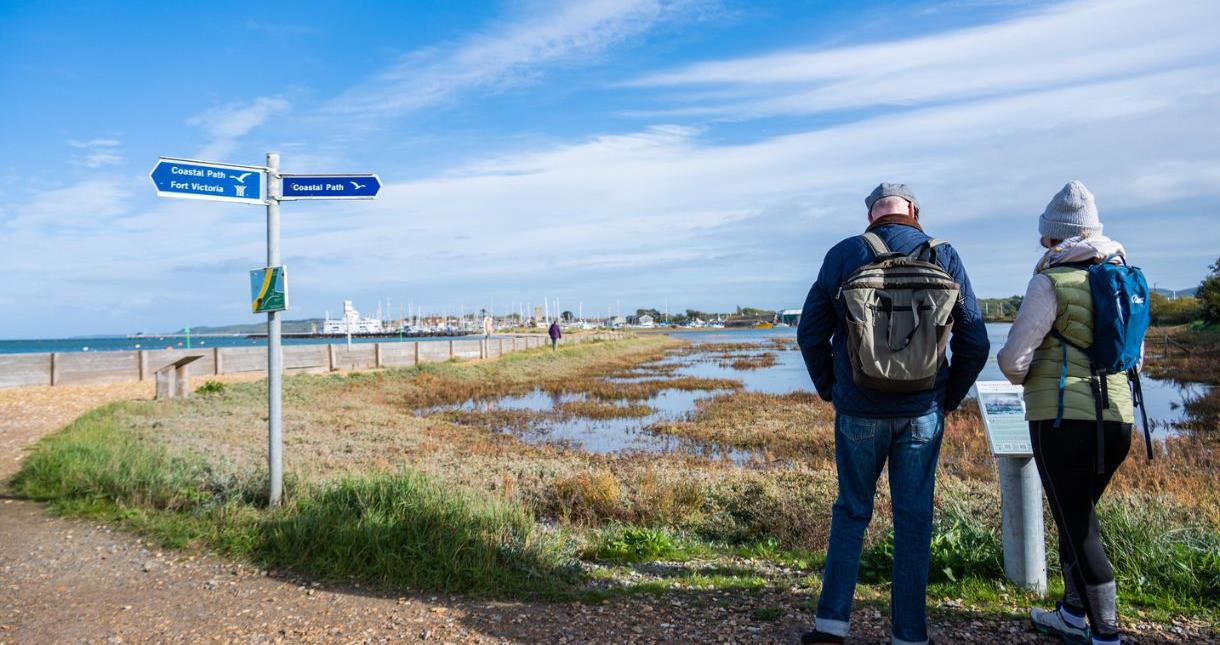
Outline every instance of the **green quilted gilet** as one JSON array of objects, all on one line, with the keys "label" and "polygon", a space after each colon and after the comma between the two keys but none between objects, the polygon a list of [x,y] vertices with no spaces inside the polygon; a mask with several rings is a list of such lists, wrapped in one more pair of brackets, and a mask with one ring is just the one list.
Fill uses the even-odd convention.
[{"label": "green quilted gilet", "polygon": [[[1067,339],[1082,347],[1092,346],[1092,328],[1093,306],[1087,271],[1072,267],[1053,267],[1042,272],[1054,285],[1058,306],[1054,328]],[[1058,409],[1060,374],[1063,361],[1063,344],[1049,334],[1035,352],[1024,386],[1027,421],[1055,420]],[[1090,382],[1089,358],[1082,352],[1068,345],[1067,349],[1068,371],[1063,401],[1063,419],[1096,421],[1096,410]],[[1109,406],[1104,411],[1105,421],[1134,422],[1133,406],[1127,375],[1119,374],[1108,377]]]}]

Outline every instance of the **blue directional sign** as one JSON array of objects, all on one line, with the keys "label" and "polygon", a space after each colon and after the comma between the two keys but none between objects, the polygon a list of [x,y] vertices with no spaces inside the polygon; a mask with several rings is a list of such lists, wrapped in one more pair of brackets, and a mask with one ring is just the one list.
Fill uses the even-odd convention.
[{"label": "blue directional sign", "polygon": [[156,188],[158,196],[262,204],[266,202],[267,194],[266,169],[261,167],[236,165],[162,157],[150,173]]},{"label": "blue directional sign", "polygon": [[282,174],[282,195],[279,199],[288,200],[325,199],[374,199],[382,186],[377,174],[334,174],[320,175]]}]

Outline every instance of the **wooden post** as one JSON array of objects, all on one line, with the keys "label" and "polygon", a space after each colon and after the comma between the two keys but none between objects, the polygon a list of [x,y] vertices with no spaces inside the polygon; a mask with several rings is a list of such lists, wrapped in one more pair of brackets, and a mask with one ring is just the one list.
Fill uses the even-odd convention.
[{"label": "wooden post", "polygon": [[213,347],[214,369],[214,374],[218,375],[222,374],[222,352],[220,347]]},{"label": "wooden post", "polygon": [[138,380],[142,382],[148,378],[148,356],[146,350],[138,350]]},{"label": "wooden post", "polygon": [[499,342],[499,355],[503,356],[504,352],[504,339],[500,337]]},{"label": "wooden post", "polygon": [[449,339],[448,344],[449,353],[449,357],[451,360],[454,356],[454,341]]},{"label": "wooden post", "polygon": [[161,369],[156,372],[155,398],[158,399],[172,398],[177,393],[177,371],[173,369]]},{"label": "wooden post", "polygon": [[336,370],[336,355],[335,348],[333,344],[328,344],[328,371],[332,372]]},{"label": "wooden post", "polygon": [[55,352],[50,353],[50,385],[53,386],[57,384],[59,379],[59,370],[56,351]]},{"label": "wooden post", "polygon": [[174,396],[181,398],[187,398],[190,394],[190,363],[176,367],[174,371],[175,375],[173,388],[174,392]]},{"label": "wooden post", "polygon": [[383,367],[382,343],[374,343],[374,365],[377,369]]},{"label": "wooden post", "polygon": [[413,355],[414,355],[413,365],[418,365],[420,361],[420,342],[415,340],[414,345]]}]

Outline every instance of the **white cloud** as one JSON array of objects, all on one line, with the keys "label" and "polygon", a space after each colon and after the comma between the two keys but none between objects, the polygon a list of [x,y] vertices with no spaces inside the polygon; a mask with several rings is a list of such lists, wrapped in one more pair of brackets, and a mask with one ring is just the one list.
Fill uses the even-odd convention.
[{"label": "white cloud", "polygon": [[97,138],[88,140],[80,140],[72,139],[67,142],[73,147],[85,149],[102,148],[112,148],[120,145],[120,141],[116,139],[104,138]]},{"label": "white cloud", "polygon": [[97,138],[88,140],[80,140],[72,139],[67,142],[72,147],[86,151],[83,156],[77,157],[76,161],[89,168],[97,168],[121,163],[124,159],[117,149],[121,144],[120,140],[109,138]]},{"label": "white cloud", "polygon": [[[630,132],[584,136],[564,145],[526,146],[511,154],[488,155],[405,182],[382,165],[383,197],[375,202],[295,203],[285,207],[284,254],[293,271],[298,315],[314,315],[344,297],[446,302],[532,290],[595,308],[622,296],[624,305],[654,305],[666,296],[674,306],[797,305],[826,248],[863,225],[863,197],[879,180],[909,181],[920,197],[929,229],[962,250],[980,292],[991,295],[1019,292],[1035,256],[1035,216],[1065,180],[1081,178],[1095,193],[1107,225],[1160,285],[1189,286],[1214,258],[1215,224],[1204,214],[1174,210],[1184,204],[1211,204],[1220,195],[1220,59],[1207,38],[1215,21],[1200,20],[1209,7],[1185,2],[1154,6],[1126,1],[1104,5],[1074,3],[996,25],[909,41],[818,52],[803,51],[697,65],[650,78],[647,83],[690,96],[687,106],[735,116],[797,110],[794,98],[814,92],[810,110],[874,106],[879,86],[893,109],[861,112],[829,123],[786,119],[751,139],[741,127],[727,143],[716,124],[674,118]],[[258,208],[153,199],[146,177],[105,176],[39,195],[0,214],[0,274],[9,275],[16,302],[36,302],[48,281],[77,286],[70,297],[92,315],[174,321],[204,310],[222,320],[242,316],[244,267],[262,261],[263,222]],[[591,36],[574,44],[552,36],[509,37],[532,28],[525,20],[399,64],[382,94],[372,81],[340,99],[372,114],[388,114],[516,79],[523,70],[595,53],[648,21],[647,14],[630,14],[622,29],[605,31],[597,20],[548,19],[533,25],[584,24]],[[192,120],[221,149],[289,107],[283,99],[268,97],[218,108]],[[495,50],[513,62],[463,76],[457,61],[493,60]],[[325,170],[345,165],[322,157],[293,170]],[[116,146],[81,141],[78,149],[114,150]],[[1132,36],[1135,24],[1146,25],[1147,41]]]},{"label": "white cloud", "polygon": [[695,4],[692,0],[588,0],[580,2],[560,2],[536,5],[530,15],[492,26],[453,45],[412,52],[376,76],[342,94],[329,105],[328,111],[372,117],[394,115],[444,102],[462,92],[477,88],[500,88],[520,83],[532,78],[539,67],[564,63],[597,55],[613,45],[641,34]]},{"label": "white cloud", "polygon": [[790,50],[765,55],[697,63],[684,68],[652,74],[631,81],[628,86],[689,88],[689,95],[678,94],[675,106],[652,113],[745,118],[778,114],[803,114],[881,106],[908,106],[1054,88],[1125,77],[1215,60],[1220,54],[1220,42],[1207,26],[1220,21],[1220,4],[1206,0],[1088,0],[1059,5],[1004,22],[905,40],[821,50]]},{"label": "white cloud", "polygon": [[38,229],[44,231],[53,231],[68,228],[95,227],[105,220],[127,212],[131,195],[131,185],[120,176],[104,176],[87,179],[65,187],[41,192],[31,202],[10,209],[9,216],[0,221],[0,225],[12,231],[23,229]]},{"label": "white cloud", "polygon": [[[1034,215],[1066,180],[1080,177],[1094,189],[1104,212],[1127,212],[1174,199],[1220,197],[1220,124],[1212,117],[1220,107],[1220,67],[1196,68],[919,109],[737,145],[714,144],[699,128],[668,126],[476,162],[424,180],[389,184],[380,203],[357,209],[342,207],[346,228],[306,234],[296,243],[342,257],[347,269],[336,276],[374,274],[377,266],[444,266],[446,274],[492,281],[506,274],[528,275],[542,266],[558,274],[630,268],[662,281],[684,266],[714,267],[713,274],[797,282],[811,270],[829,245],[859,228],[863,219],[862,197],[881,179],[911,182],[924,203],[926,220],[974,258],[992,257],[995,240],[1034,239]],[[1018,291],[1026,267],[994,273],[992,264],[979,259],[987,293]],[[1151,218],[1113,228],[1138,252],[1144,232],[1159,225]],[[1205,241],[1182,241],[1182,253],[1201,253]],[[797,250],[801,257],[787,257],[777,249]],[[675,288],[696,288],[698,280]],[[367,255],[371,239],[378,252]]]},{"label": "white cloud", "polygon": [[224,158],[232,152],[239,139],[274,116],[287,110],[290,105],[286,99],[279,97],[261,97],[249,102],[236,102],[208,110],[187,120],[187,125],[202,127],[209,141],[195,156],[202,159]]}]

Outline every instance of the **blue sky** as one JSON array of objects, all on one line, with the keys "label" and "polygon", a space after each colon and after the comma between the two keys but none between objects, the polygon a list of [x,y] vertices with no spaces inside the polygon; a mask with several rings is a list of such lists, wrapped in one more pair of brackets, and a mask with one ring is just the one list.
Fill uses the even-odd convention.
[{"label": "blue sky", "polygon": [[922,200],[925,226],[960,249],[980,296],[1021,293],[1038,253],[1035,219],[1049,198],[1069,179],[1082,179],[1096,194],[1106,229],[1160,287],[1193,287],[1218,255],[1216,202],[1220,189],[1220,4],[1210,1],[1023,2],[1018,0],[931,0],[911,3],[592,0],[584,2],[210,3],[11,2],[0,5],[0,261],[0,338],[145,331],[255,320],[247,311],[247,272],[265,259],[262,207],[156,198],[147,174],[159,154],[258,164],[266,151],[279,151],[285,172],[378,172],[386,186],[377,202],[285,203],[282,252],[289,268],[293,319],[337,311],[346,297],[368,312],[386,297],[437,311],[558,299],[564,307],[604,313],[609,305],[725,309],[738,305],[798,307],[827,248],[864,226],[863,196],[879,181],[906,181]]}]

